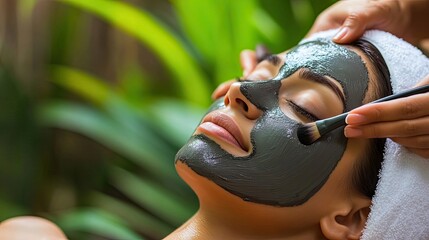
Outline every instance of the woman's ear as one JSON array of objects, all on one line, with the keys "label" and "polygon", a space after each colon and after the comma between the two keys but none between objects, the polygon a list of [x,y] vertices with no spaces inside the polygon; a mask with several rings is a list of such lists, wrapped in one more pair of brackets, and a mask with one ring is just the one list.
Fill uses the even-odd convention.
[{"label": "woman's ear", "polygon": [[371,201],[368,199],[358,198],[353,200],[349,204],[345,204],[321,219],[320,224],[322,232],[327,239],[333,239],[337,240],[342,239],[360,239],[363,230],[370,210],[369,208]]}]

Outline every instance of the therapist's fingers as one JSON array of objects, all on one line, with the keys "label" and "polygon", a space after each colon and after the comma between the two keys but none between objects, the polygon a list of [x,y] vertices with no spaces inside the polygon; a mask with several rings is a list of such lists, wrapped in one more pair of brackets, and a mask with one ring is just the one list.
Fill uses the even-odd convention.
[{"label": "therapist's fingers", "polygon": [[[407,127],[401,127],[401,124],[405,124],[405,120],[401,123],[396,122],[390,123],[382,123],[365,126],[361,128],[352,128],[348,126],[345,129],[345,135],[354,135],[354,133],[356,137],[366,137],[373,138],[378,137],[378,138],[401,134],[406,135],[410,133]],[[426,123],[429,119],[427,118],[421,122],[420,121],[420,126],[415,127],[411,127],[412,131],[411,132],[414,132],[418,129],[421,129],[421,135],[412,136],[408,137],[391,137],[392,140],[401,145],[405,147],[410,151],[420,156],[425,158],[429,158],[429,129]]]},{"label": "therapist's fingers", "polygon": [[240,54],[240,60],[241,66],[243,70],[243,77],[246,77],[251,72],[252,72],[258,63],[257,59],[256,52],[252,50],[242,50]]},{"label": "therapist's fingers", "polygon": [[[264,59],[269,55],[270,55],[270,51],[262,44],[258,44],[256,47],[255,51],[253,50],[245,50],[241,51],[240,56],[240,60],[241,66],[243,70],[243,76],[241,77],[245,78],[254,70],[258,63]],[[225,95],[229,89],[232,83],[233,83],[237,80],[231,80],[221,84],[216,88],[212,94],[212,99],[216,99]]]},{"label": "therapist's fingers", "polygon": [[378,29],[393,33],[394,34],[404,38],[407,31],[407,21],[408,17],[404,17],[406,12],[398,1],[374,1],[352,0],[340,1],[330,7],[320,14],[307,35],[308,36],[313,33],[330,29],[341,27],[333,39],[335,42],[343,44],[352,42],[362,36],[365,31],[371,29]]},{"label": "therapist's fingers", "polygon": [[271,55],[271,53],[268,49],[264,44],[258,44],[255,49],[256,60],[257,62],[258,63],[264,60],[269,56]]},{"label": "therapist's fingers", "polygon": [[226,94],[230,88],[230,86],[237,80],[230,80],[228,81],[223,83],[218,86],[214,91],[211,96],[213,100],[217,99],[225,95],[227,95]]},{"label": "therapist's fingers", "polygon": [[[346,120],[348,124],[344,130],[344,135],[350,138],[356,137],[371,138],[381,138],[388,137],[399,144],[407,148],[411,151],[425,158],[429,158],[429,93],[424,93],[401,99],[394,100],[387,102],[366,105],[351,111]],[[422,80],[415,86],[420,86],[429,84],[429,75]]]},{"label": "therapist's fingers", "polygon": [[266,46],[262,44],[258,44],[253,52],[253,50],[245,50],[241,51],[240,56],[240,60],[241,66],[243,70],[243,76],[241,77],[245,78],[254,70],[258,63],[262,61],[268,57],[271,53]]},{"label": "therapist's fingers", "polygon": [[[386,122],[402,120],[407,120],[414,119],[426,116],[429,116],[429,93],[424,93],[408,97],[380,103],[372,104],[365,105],[351,111],[350,112],[346,119],[347,124],[355,126],[379,122]],[[428,127],[429,126],[429,122],[427,122]]]},{"label": "therapist's fingers", "polygon": [[363,35],[366,30],[375,28],[378,29],[391,32],[396,32],[401,27],[394,23],[396,18],[400,17],[400,7],[398,1],[384,1],[386,2],[369,1],[362,7],[354,9],[349,7],[349,12],[337,34],[334,36],[333,40],[338,43],[349,43],[356,40]]},{"label": "therapist's fingers", "polygon": [[[361,126],[356,128],[348,126],[347,125],[344,131],[345,135],[349,137],[356,137],[377,138],[390,137],[392,140],[405,147],[412,152],[425,158],[429,158],[429,128],[427,122],[429,121],[429,117],[421,119],[415,120],[411,122],[406,120],[402,121],[390,122],[373,124]],[[418,135],[413,135],[417,132],[421,133]],[[395,137],[399,135],[400,137]]]},{"label": "therapist's fingers", "polygon": [[388,138],[403,137],[411,137],[416,136],[429,135],[429,117],[422,117],[417,119],[409,120],[405,120],[386,122],[379,122],[371,124],[366,125],[354,126],[349,125],[345,127],[344,132],[345,136],[351,138],[357,137],[372,138],[383,138],[390,137]]}]

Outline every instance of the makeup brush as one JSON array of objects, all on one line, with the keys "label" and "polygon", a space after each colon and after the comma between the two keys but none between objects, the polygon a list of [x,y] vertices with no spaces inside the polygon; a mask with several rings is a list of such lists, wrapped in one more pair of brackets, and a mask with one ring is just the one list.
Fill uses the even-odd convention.
[{"label": "makeup brush", "polygon": [[[347,112],[330,118],[319,120],[315,122],[305,124],[299,127],[297,131],[298,138],[301,143],[305,145],[310,145],[316,141],[322,136],[341,126],[346,125],[345,120],[349,112]],[[406,97],[417,94],[429,92],[429,85],[423,85],[425,86],[418,87],[405,91],[395,94],[384,97],[367,104],[383,102],[392,100]]]}]

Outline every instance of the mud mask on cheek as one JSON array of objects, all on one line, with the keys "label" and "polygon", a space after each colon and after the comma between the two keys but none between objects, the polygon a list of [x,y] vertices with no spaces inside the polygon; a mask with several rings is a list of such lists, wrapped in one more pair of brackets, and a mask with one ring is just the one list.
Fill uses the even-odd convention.
[{"label": "mud mask on cheek", "polygon": [[[293,206],[302,204],[314,195],[324,184],[342,156],[345,150],[347,141],[343,134],[343,129],[337,129],[310,146],[302,145],[299,141],[296,134],[299,123],[289,118],[280,110],[278,94],[282,81],[287,81],[287,77],[302,68],[307,68],[316,73],[329,76],[337,80],[342,84],[346,97],[346,111],[361,105],[368,83],[368,74],[365,66],[359,56],[352,51],[328,41],[319,40],[300,45],[286,55],[286,62],[273,80],[254,82],[246,82],[242,84],[240,90],[254,105],[263,111],[251,132],[251,138],[253,150],[251,155],[244,157],[236,157],[225,151],[216,143],[204,135],[197,135],[192,137],[176,156],[176,160],[182,161],[197,173],[211,180],[221,187],[244,200],[259,203],[278,206]],[[224,107],[218,101],[213,109]]]}]

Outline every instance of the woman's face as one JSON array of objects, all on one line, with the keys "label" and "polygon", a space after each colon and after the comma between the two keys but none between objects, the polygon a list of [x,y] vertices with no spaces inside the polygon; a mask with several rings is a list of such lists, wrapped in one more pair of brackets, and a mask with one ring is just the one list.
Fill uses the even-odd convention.
[{"label": "woman's face", "polygon": [[348,143],[340,128],[331,132],[312,145],[308,146],[301,144],[297,137],[297,129],[301,124],[337,115],[361,105],[368,86],[368,72],[359,55],[345,47],[334,44],[329,41],[318,40],[299,45],[288,53],[272,56],[260,63],[247,80],[233,84],[224,98],[214,103],[189,141],[176,155],[176,160],[185,164],[196,173],[210,180],[227,191],[247,201],[277,206],[294,206],[303,204],[315,194],[323,186],[342,157]]}]

